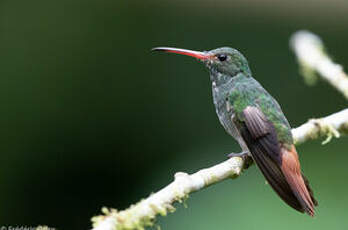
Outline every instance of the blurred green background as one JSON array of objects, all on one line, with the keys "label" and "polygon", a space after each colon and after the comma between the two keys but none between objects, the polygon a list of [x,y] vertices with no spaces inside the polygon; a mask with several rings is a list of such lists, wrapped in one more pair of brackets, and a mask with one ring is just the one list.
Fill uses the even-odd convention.
[{"label": "blurred green background", "polygon": [[[0,122],[0,225],[22,225],[33,226],[44,224],[61,229],[87,229],[91,227],[89,218],[100,213],[101,206],[123,209],[169,183],[177,171],[194,172],[201,168],[211,166],[226,159],[226,153],[239,150],[238,146],[219,124],[212,102],[209,76],[203,65],[188,57],[149,52],[153,46],[171,46],[201,50],[207,50],[223,46],[235,47],[246,55],[256,79],[279,101],[292,126],[296,127],[310,118],[324,116],[346,107],[347,103],[342,96],[322,80],[314,87],[307,87],[298,73],[298,65],[288,46],[289,36],[298,29],[308,29],[320,35],[335,60],[344,65],[348,63],[348,49],[346,45],[348,38],[348,3],[344,1],[285,1],[263,0],[173,1],[157,0],[139,1],[105,0],[1,0],[0,5],[0,99],[1,103]],[[298,147],[303,170],[310,180],[320,205],[314,219],[296,212],[284,204],[268,186],[255,166],[246,171],[240,178],[223,182],[192,195],[188,201],[188,208],[177,205],[178,211],[157,221],[164,230],[191,229],[207,230],[212,229],[345,229],[348,224],[347,213],[348,194],[347,175],[348,145],[346,136],[322,147],[320,140],[307,143]]]}]

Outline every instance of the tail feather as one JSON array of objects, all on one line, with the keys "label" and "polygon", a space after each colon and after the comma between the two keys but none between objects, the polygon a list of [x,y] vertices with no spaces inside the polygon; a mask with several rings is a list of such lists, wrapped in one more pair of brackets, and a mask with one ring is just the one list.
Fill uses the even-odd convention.
[{"label": "tail feather", "polygon": [[317,203],[313,196],[313,192],[309,185],[308,180],[304,177],[302,175],[299,162],[298,157],[296,150],[293,145],[291,150],[284,148],[281,149],[282,155],[282,160],[281,169],[293,192],[302,206],[304,211],[311,216],[315,215],[314,207]]},{"label": "tail feather", "polygon": [[313,202],[314,206],[318,206],[318,203],[314,196],[313,190],[311,188],[308,180],[304,174],[302,172],[302,177],[306,185],[308,191],[310,195]]}]

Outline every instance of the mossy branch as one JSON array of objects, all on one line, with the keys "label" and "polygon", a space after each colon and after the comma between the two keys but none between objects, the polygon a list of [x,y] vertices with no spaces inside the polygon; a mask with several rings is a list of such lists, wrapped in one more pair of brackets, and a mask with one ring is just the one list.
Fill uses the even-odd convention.
[{"label": "mossy branch", "polygon": [[321,144],[326,144],[334,137],[339,138],[343,134],[348,134],[348,109],[343,110],[326,117],[318,119],[311,119],[306,123],[298,127],[299,128],[292,129],[292,133],[294,137],[295,144],[300,144],[310,140],[318,139],[320,137],[327,137]]},{"label": "mossy branch", "polygon": [[233,178],[239,175],[243,167],[243,160],[240,158],[232,158],[226,161],[207,169],[203,169],[193,174],[189,175],[187,173],[179,172],[175,174],[175,178],[173,182],[164,188],[145,199],[125,210],[119,212],[114,209],[110,209],[103,208],[103,215],[92,218],[94,230],[120,230],[143,229],[148,226],[152,226],[157,215],[165,216],[169,212],[174,212],[173,202],[182,202],[187,199],[189,194],[202,189],[208,186],[228,178]]},{"label": "mossy branch", "polygon": [[[173,202],[181,202],[188,198],[189,194],[202,189],[211,185],[229,178],[236,178],[241,174],[244,162],[241,158],[236,157],[209,168],[200,170],[193,174],[189,175],[185,173],[181,172],[175,174],[175,178],[173,182],[161,190],[151,195],[145,199],[123,211],[118,211],[114,209],[110,209],[102,208],[103,215],[97,216],[92,218],[94,230],[122,230],[143,229],[148,226],[153,226],[156,216],[159,215],[165,216],[168,212],[174,212]],[[342,134],[348,134],[348,108],[342,111],[320,119],[312,119],[299,127],[292,130],[296,145],[309,140],[325,136],[333,136],[338,137]]]},{"label": "mossy branch", "polygon": [[[104,208],[102,210],[103,214],[92,218],[93,226],[93,230],[142,230],[149,226],[153,226],[157,215],[165,216],[169,212],[175,211],[173,204],[176,202],[182,202],[188,198],[189,194],[229,178],[235,178],[239,176],[243,170],[244,162],[243,158],[235,157],[209,168],[200,170],[195,173],[190,175],[182,172],[176,173],[174,181],[159,191],[142,200],[136,204],[132,205],[127,209],[122,211]],[[291,43],[293,48],[299,59],[299,63],[305,67],[308,73],[318,73],[340,91],[348,98],[348,83],[347,76],[339,65],[333,63],[324,51],[323,45],[319,37],[308,32],[301,31],[296,33],[292,36]],[[326,136],[328,138],[322,143],[327,143],[333,137],[337,138],[344,134],[348,134],[348,109],[346,109],[326,117],[318,119],[312,119],[299,127],[292,130],[295,143],[300,144],[309,140],[315,139]]]},{"label": "mossy branch", "polygon": [[348,76],[343,70],[342,66],[333,62],[328,55],[325,50],[324,44],[320,38],[316,35],[308,31],[298,31],[291,36],[290,42],[290,46],[296,55],[304,77],[308,83],[314,83],[316,79],[316,73],[318,74],[327,81],[344,95],[347,100],[348,98]]}]

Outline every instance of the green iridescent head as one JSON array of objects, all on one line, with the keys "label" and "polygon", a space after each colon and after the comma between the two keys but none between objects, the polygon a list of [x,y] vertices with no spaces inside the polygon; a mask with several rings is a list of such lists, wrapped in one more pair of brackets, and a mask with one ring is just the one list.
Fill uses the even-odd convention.
[{"label": "green iridescent head", "polygon": [[247,59],[237,50],[229,47],[221,47],[223,48],[219,48],[206,52],[206,54],[211,57],[207,59],[206,59],[205,63],[210,70],[219,73],[231,76],[233,77],[239,73],[244,73],[244,75],[249,76],[250,74],[250,70],[249,68]]}]

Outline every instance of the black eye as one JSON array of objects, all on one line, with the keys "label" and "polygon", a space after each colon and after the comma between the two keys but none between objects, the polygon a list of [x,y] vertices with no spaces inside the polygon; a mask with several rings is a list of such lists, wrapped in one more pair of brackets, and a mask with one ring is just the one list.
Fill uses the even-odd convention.
[{"label": "black eye", "polygon": [[218,60],[222,62],[226,60],[227,58],[228,57],[224,54],[221,54],[217,55],[217,58],[220,59]]}]

